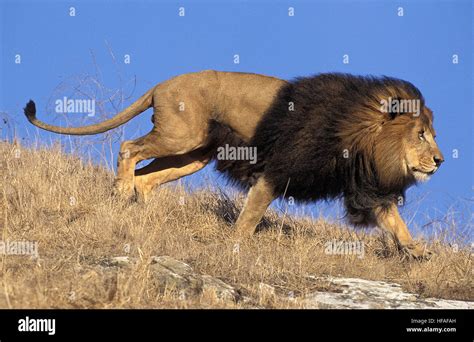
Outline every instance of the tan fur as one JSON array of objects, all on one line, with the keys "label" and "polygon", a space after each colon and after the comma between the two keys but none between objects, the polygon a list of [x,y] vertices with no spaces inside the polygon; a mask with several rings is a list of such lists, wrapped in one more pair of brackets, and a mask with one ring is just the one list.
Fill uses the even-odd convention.
[{"label": "tan fur", "polygon": [[[153,120],[155,127],[149,135],[131,142],[124,142],[121,147],[121,154],[127,155],[127,160],[119,159],[116,187],[118,192],[127,195],[131,194],[134,187],[134,168],[138,161],[151,158],[159,158],[154,164],[161,164],[159,175],[150,175],[145,183],[142,177],[137,184],[137,191],[145,198],[154,186],[185,176],[203,168],[210,159],[202,155],[198,156],[194,153],[201,153],[209,143],[209,121],[213,120],[230,127],[245,141],[249,141],[262,117],[272,102],[278,91],[287,82],[271,77],[253,74],[207,71],[182,75],[158,85],[154,89],[153,95],[154,113]],[[185,159],[189,162],[187,166],[182,165],[179,170],[165,177],[164,169],[166,169],[167,158],[178,155],[186,155],[190,153],[187,158],[173,159],[176,163],[182,163]],[[157,171],[151,167],[140,172],[140,176]]]}]

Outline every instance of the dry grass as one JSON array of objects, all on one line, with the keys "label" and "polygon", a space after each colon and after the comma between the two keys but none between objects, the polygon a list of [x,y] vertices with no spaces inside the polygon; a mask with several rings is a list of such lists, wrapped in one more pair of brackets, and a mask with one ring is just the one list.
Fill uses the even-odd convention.
[{"label": "dry grass", "polygon": [[[382,256],[383,240],[376,234],[353,230],[319,220],[292,219],[287,216],[282,229],[282,216],[271,211],[265,218],[266,228],[250,240],[242,243],[238,254],[231,239],[232,224],[241,205],[241,199],[231,199],[220,193],[207,190],[190,193],[176,183],[160,188],[149,203],[126,203],[111,197],[113,174],[99,167],[82,162],[79,158],[63,154],[59,148],[27,149],[0,142],[0,166],[3,174],[0,191],[1,241],[16,241],[25,240],[38,242],[40,258],[34,259],[27,256],[1,255],[0,292],[0,308],[137,308],[238,307],[255,306],[271,308],[299,307],[298,296],[324,287],[309,276],[333,275],[400,282],[406,289],[422,296],[466,300],[474,300],[472,273],[472,257],[468,249],[455,250],[439,242],[433,241],[430,248],[438,253],[432,260],[423,263],[402,261],[396,253]],[[197,271],[217,277],[241,289],[242,293],[251,298],[251,303],[223,304],[211,292],[191,300],[181,300],[172,292],[162,293],[155,287],[148,271],[146,259],[153,255],[168,255],[188,263]],[[111,279],[96,271],[96,266],[104,257],[128,255],[144,260],[129,270],[119,271],[116,278]],[[365,253],[363,258],[353,255],[338,256],[325,254],[325,243],[331,240],[364,241]],[[259,289],[259,283],[274,285],[281,294],[293,292],[297,300],[287,300],[264,294]]]}]

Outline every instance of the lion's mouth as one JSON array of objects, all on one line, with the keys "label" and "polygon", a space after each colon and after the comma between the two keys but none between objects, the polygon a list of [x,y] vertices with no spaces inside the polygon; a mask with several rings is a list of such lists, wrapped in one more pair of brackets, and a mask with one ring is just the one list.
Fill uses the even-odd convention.
[{"label": "lion's mouth", "polygon": [[426,170],[418,169],[414,167],[412,167],[412,171],[413,173],[417,172],[415,173],[420,173],[428,175],[432,175],[436,172],[438,168],[436,167],[434,167],[434,168],[430,170]]},{"label": "lion's mouth", "polygon": [[430,170],[426,170],[418,169],[414,167],[412,167],[411,170],[412,174],[417,181],[423,182],[429,180],[430,176],[434,174],[437,171],[438,167],[434,167],[434,168]]}]

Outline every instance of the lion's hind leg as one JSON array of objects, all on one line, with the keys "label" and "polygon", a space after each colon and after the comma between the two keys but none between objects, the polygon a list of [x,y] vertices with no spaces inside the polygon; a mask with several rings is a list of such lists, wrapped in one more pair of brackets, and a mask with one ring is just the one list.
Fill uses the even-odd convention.
[{"label": "lion's hind leg", "polygon": [[147,135],[135,140],[125,141],[121,144],[118,158],[117,171],[114,187],[114,193],[123,197],[128,198],[132,196],[134,191],[134,173],[136,164],[143,160],[155,157],[159,157],[161,152],[155,147],[151,149],[151,146],[156,146],[158,139],[155,131],[153,131]]},{"label": "lion's hind leg", "polygon": [[204,149],[198,149],[185,154],[166,157],[156,159],[146,166],[135,171],[135,185],[139,199],[146,201],[149,197],[151,192],[155,187],[165,183],[173,181],[196,172],[200,170],[206,166],[210,159],[210,154],[202,150]]},{"label": "lion's hind leg", "polygon": [[[172,168],[173,163],[178,163],[178,168],[181,162],[186,163],[186,157],[178,157],[181,155],[185,155],[206,145],[207,139],[207,122],[200,125],[188,125],[186,122],[196,120],[191,116],[188,121],[166,120],[162,118],[158,120],[155,116],[155,122],[159,121],[159,125],[153,129],[150,133],[136,140],[123,142],[121,146],[118,160],[117,175],[115,185],[115,192],[129,199],[134,194],[135,186],[135,168],[137,163],[143,160],[154,158],[170,158],[164,160],[165,166],[169,162]],[[152,172],[156,164],[152,165],[146,169],[142,173]],[[147,183],[153,183],[153,180]]]}]

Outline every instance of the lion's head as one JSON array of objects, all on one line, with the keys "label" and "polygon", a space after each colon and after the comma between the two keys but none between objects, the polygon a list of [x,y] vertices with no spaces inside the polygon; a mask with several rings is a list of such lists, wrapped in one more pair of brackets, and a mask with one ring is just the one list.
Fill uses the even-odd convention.
[{"label": "lion's head", "polygon": [[430,175],[437,171],[439,167],[444,160],[444,158],[435,140],[436,136],[432,121],[432,111],[425,106],[423,112],[418,118],[414,118],[413,122],[408,126],[404,136],[403,144],[405,151],[405,156],[404,161],[407,173],[411,175],[418,181],[424,181],[428,179]]},{"label": "lion's head", "polygon": [[380,183],[387,188],[403,188],[411,183],[418,181],[426,181],[440,166],[444,158],[435,140],[436,134],[433,125],[433,113],[426,105],[423,97],[417,88],[410,83],[405,81],[389,79],[384,79],[384,86],[375,90],[370,105],[366,107],[364,119],[375,125],[374,134],[366,134],[362,140],[366,151],[370,151],[373,145],[374,158]]},{"label": "lion's head", "polygon": [[[419,113],[408,113],[397,116],[383,125],[379,134],[380,138],[380,143],[378,149],[379,158],[378,163],[380,170],[382,170],[389,180],[391,178],[397,183],[403,178],[415,181],[425,181],[438,170],[444,158],[435,140],[436,134],[433,125],[433,115],[429,107],[423,106]],[[396,176],[397,180],[393,179]]]}]

